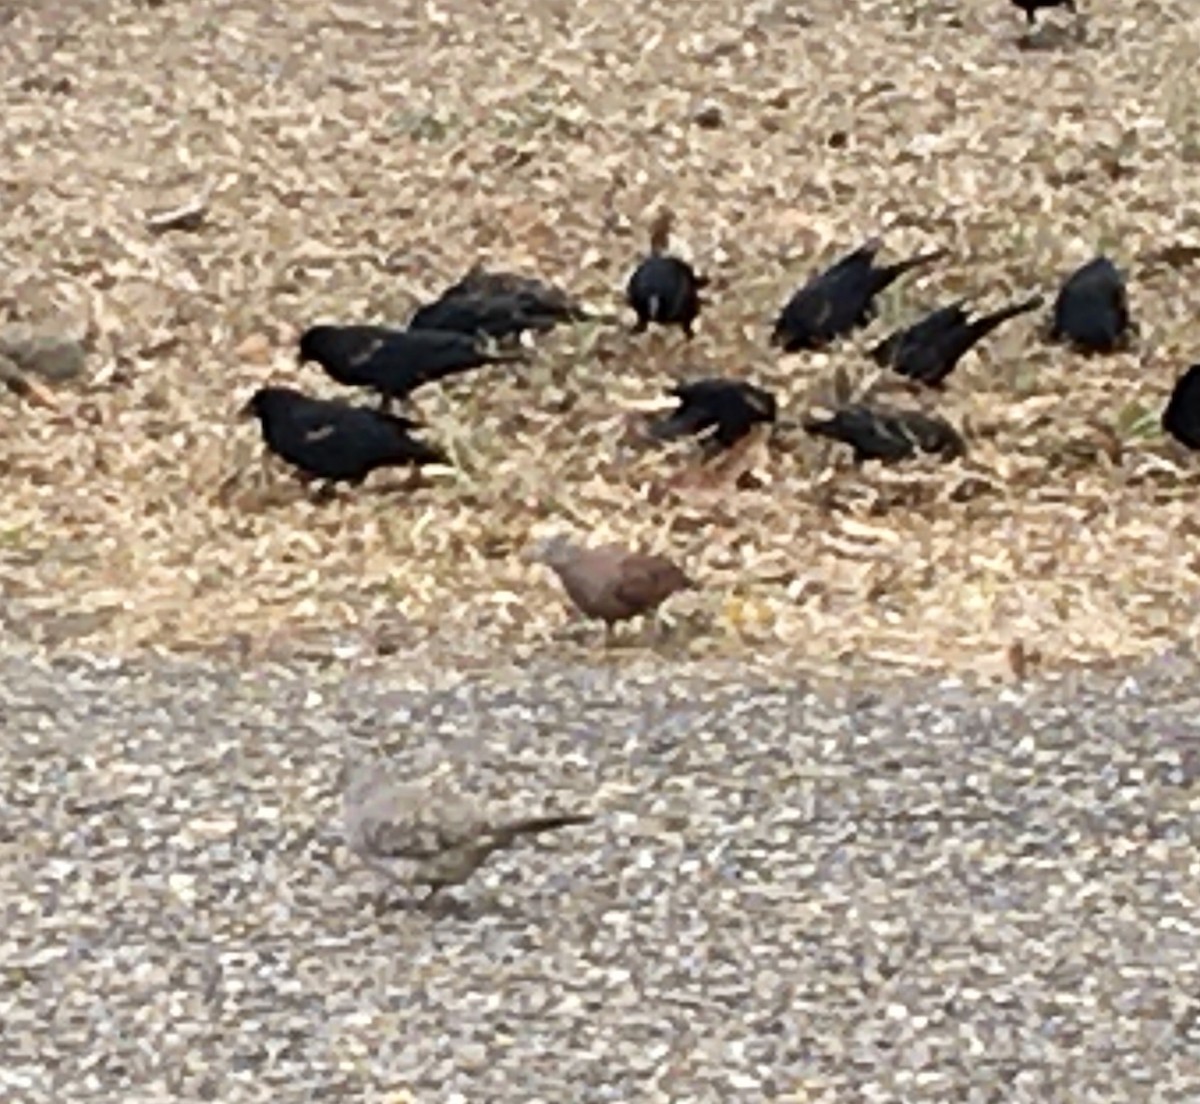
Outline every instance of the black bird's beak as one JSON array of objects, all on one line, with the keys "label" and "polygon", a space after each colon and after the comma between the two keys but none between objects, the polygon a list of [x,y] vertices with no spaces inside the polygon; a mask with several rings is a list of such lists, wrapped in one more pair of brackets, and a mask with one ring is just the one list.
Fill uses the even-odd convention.
[{"label": "black bird's beak", "polygon": [[254,401],[252,397],[251,399],[238,409],[238,416],[242,418],[249,418],[255,416],[256,412],[254,408]]}]

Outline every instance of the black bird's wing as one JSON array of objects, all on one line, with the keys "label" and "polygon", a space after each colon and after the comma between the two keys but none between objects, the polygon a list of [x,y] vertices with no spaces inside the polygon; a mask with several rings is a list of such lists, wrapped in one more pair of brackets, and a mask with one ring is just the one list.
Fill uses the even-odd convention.
[{"label": "black bird's wing", "polygon": [[789,299],[777,319],[772,336],[772,343],[783,347],[786,352],[820,348],[868,321],[873,285],[873,261],[882,245],[881,239],[873,238],[811,277]]},{"label": "black bird's wing", "polygon": [[357,365],[366,361],[383,345],[400,331],[387,326],[347,326],[342,330],[346,340],[346,356],[348,364]]},{"label": "black bird's wing", "polygon": [[895,368],[900,374],[919,378],[919,373],[913,370],[915,360],[919,357],[922,350],[938,340],[946,333],[967,326],[968,316],[964,308],[965,300],[961,300],[934,310],[909,327],[897,330],[878,343],[870,352],[871,357],[879,366]]},{"label": "black bird's wing", "polygon": [[1176,382],[1161,418],[1161,424],[1164,431],[1191,450],[1200,450],[1200,363],[1190,367]]},{"label": "black bird's wing", "polygon": [[881,417],[866,404],[851,404],[838,409],[827,419],[808,417],[801,424],[808,433],[845,443],[853,449],[856,462],[872,459],[893,462],[911,457],[915,451],[913,443],[908,436],[900,432],[891,419]]},{"label": "black bird's wing", "polygon": [[490,272],[476,264],[461,279],[442,293],[442,299],[466,295],[501,296],[510,295],[518,297],[537,314],[544,315],[560,321],[583,321],[590,317],[588,312],[565,291],[535,277],[527,277],[516,273],[499,271]]},{"label": "black bird's wing", "polygon": [[469,292],[440,299],[419,309],[412,317],[410,329],[432,329],[476,335],[481,334],[498,339],[519,334],[527,330],[543,332],[553,329],[556,324],[556,319],[537,311],[526,299],[514,294],[497,295]]},{"label": "black bird's wing", "polygon": [[961,435],[945,419],[918,411],[890,411],[888,418],[895,432],[908,438],[917,448],[926,453],[937,454],[948,460],[964,454],[967,449]]},{"label": "black bird's wing", "polygon": [[829,438],[851,445],[857,462],[874,459],[889,463],[911,458],[919,451],[941,454],[946,459],[961,454],[965,446],[959,434],[945,420],[916,411],[902,411],[873,407],[863,402],[841,406],[827,420],[809,417],[801,423],[808,433]]},{"label": "black bird's wing", "polygon": [[665,436],[695,435],[715,426],[714,441],[725,447],[731,446],[747,434],[756,424],[774,422],[777,415],[777,402],[773,395],[761,388],[743,381],[718,378],[707,378],[677,385],[669,392],[680,398],[680,408],[651,429]]},{"label": "black bird's wing", "polygon": [[421,386],[486,365],[524,360],[524,355],[519,352],[506,353],[486,351],[475,336],[456,332],[428,329],[417,329],[396,334],[382,345],[358,370],[365,381],[389,397],[403,398]]}]

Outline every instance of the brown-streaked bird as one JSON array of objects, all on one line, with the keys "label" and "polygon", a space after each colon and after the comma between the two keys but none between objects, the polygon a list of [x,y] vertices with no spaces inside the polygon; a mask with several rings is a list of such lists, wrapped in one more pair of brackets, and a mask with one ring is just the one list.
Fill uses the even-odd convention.
[{"label": "brown-streaked bird", "polygon": [[455,791],[441,780],[427,779],[405,782],[396,778],[386,764],[370,764],[352,772],[342,798],[346,844],[359,859],[391,881],[411,887],[428,887],[427,902],[442,889],[464,883],[495,852],[512,846],[519,838],[594,821],[592,813],[560,813],[515,817],[487,807],[461,791]]},{"label": "brown-streaked bird", "polygon": [[616,623],[656,610],[669,597],[680,590],[696,588],[696,584],[679,566],[665,556],[634,551],[614,543],[589,548],[578,544],[560,534],[536,542],[526,550],[525,559],[549,566],[557,575],[568,597],[585,616],[605,622],[607,640]]},{"label": "brown-streaked bird", "polygon": [[802,420],[802,426],[808,433],[845,443],[852,448],[855,463],[860,464],[867,460],[880,460],[886,464],[911,458],[919,452],[936,454],[946,461],[961,456],[966,447],[961,435],[946,421],[940,417],[915,410],[901,410],[863,402],[855,402],[839,406],[826,418],[810,416]]}]

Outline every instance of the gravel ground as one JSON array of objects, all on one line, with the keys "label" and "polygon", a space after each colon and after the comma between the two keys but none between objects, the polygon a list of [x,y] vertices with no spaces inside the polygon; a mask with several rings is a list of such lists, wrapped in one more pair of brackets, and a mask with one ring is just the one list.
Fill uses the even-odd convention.
[{"label": "gravel ground", "polygon": [[[1194,656],[1179,651],[1133,671],[1080,673],[1035,687],[978,690],[947,682],[871,688],[739,680],[732,670],[634,662],[607,667],[397,675],[398,662],[233,668],[214,661],[50,661],[25,653],[0,658],[4,827],[0,1098],[15,1101],[702,1101],[1188,1101],[1200,1098],[1197,813],[1200,739]],[[496,857],[437,914],[379,902],[378,882],[345,852],[339,839],[337,777],[347,746],[399,759],[416,773],[448,760],[480,791],[539,809],[549,802],[598,809],[600,819]]]}]

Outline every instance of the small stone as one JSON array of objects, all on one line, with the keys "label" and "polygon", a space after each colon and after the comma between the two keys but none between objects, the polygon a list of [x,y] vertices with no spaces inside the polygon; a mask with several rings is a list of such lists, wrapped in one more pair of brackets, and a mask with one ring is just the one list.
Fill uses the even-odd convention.
[{"label": "small stone", "polygon": [[704,101],[693,112],[692,121],[698,126],[704,129],[718,129],[724,125],[724,112],[720,105],[713,101]]},{"label": "small stone", "polygon": [[269,363],[271,356],[271,341],[265,334],[255,333],[248,336],[238,344],[234,351],[236,356],[241,360],[262,365]]},{"label": "small stone", "polygon": [[64,382],[77,378],[83,373],[86,357],[82,344],[73,338],[37,331],[25,325],[11,325],[0,331],[0,355],[8,359],[23,373],[35,375],[49,382]]}]

